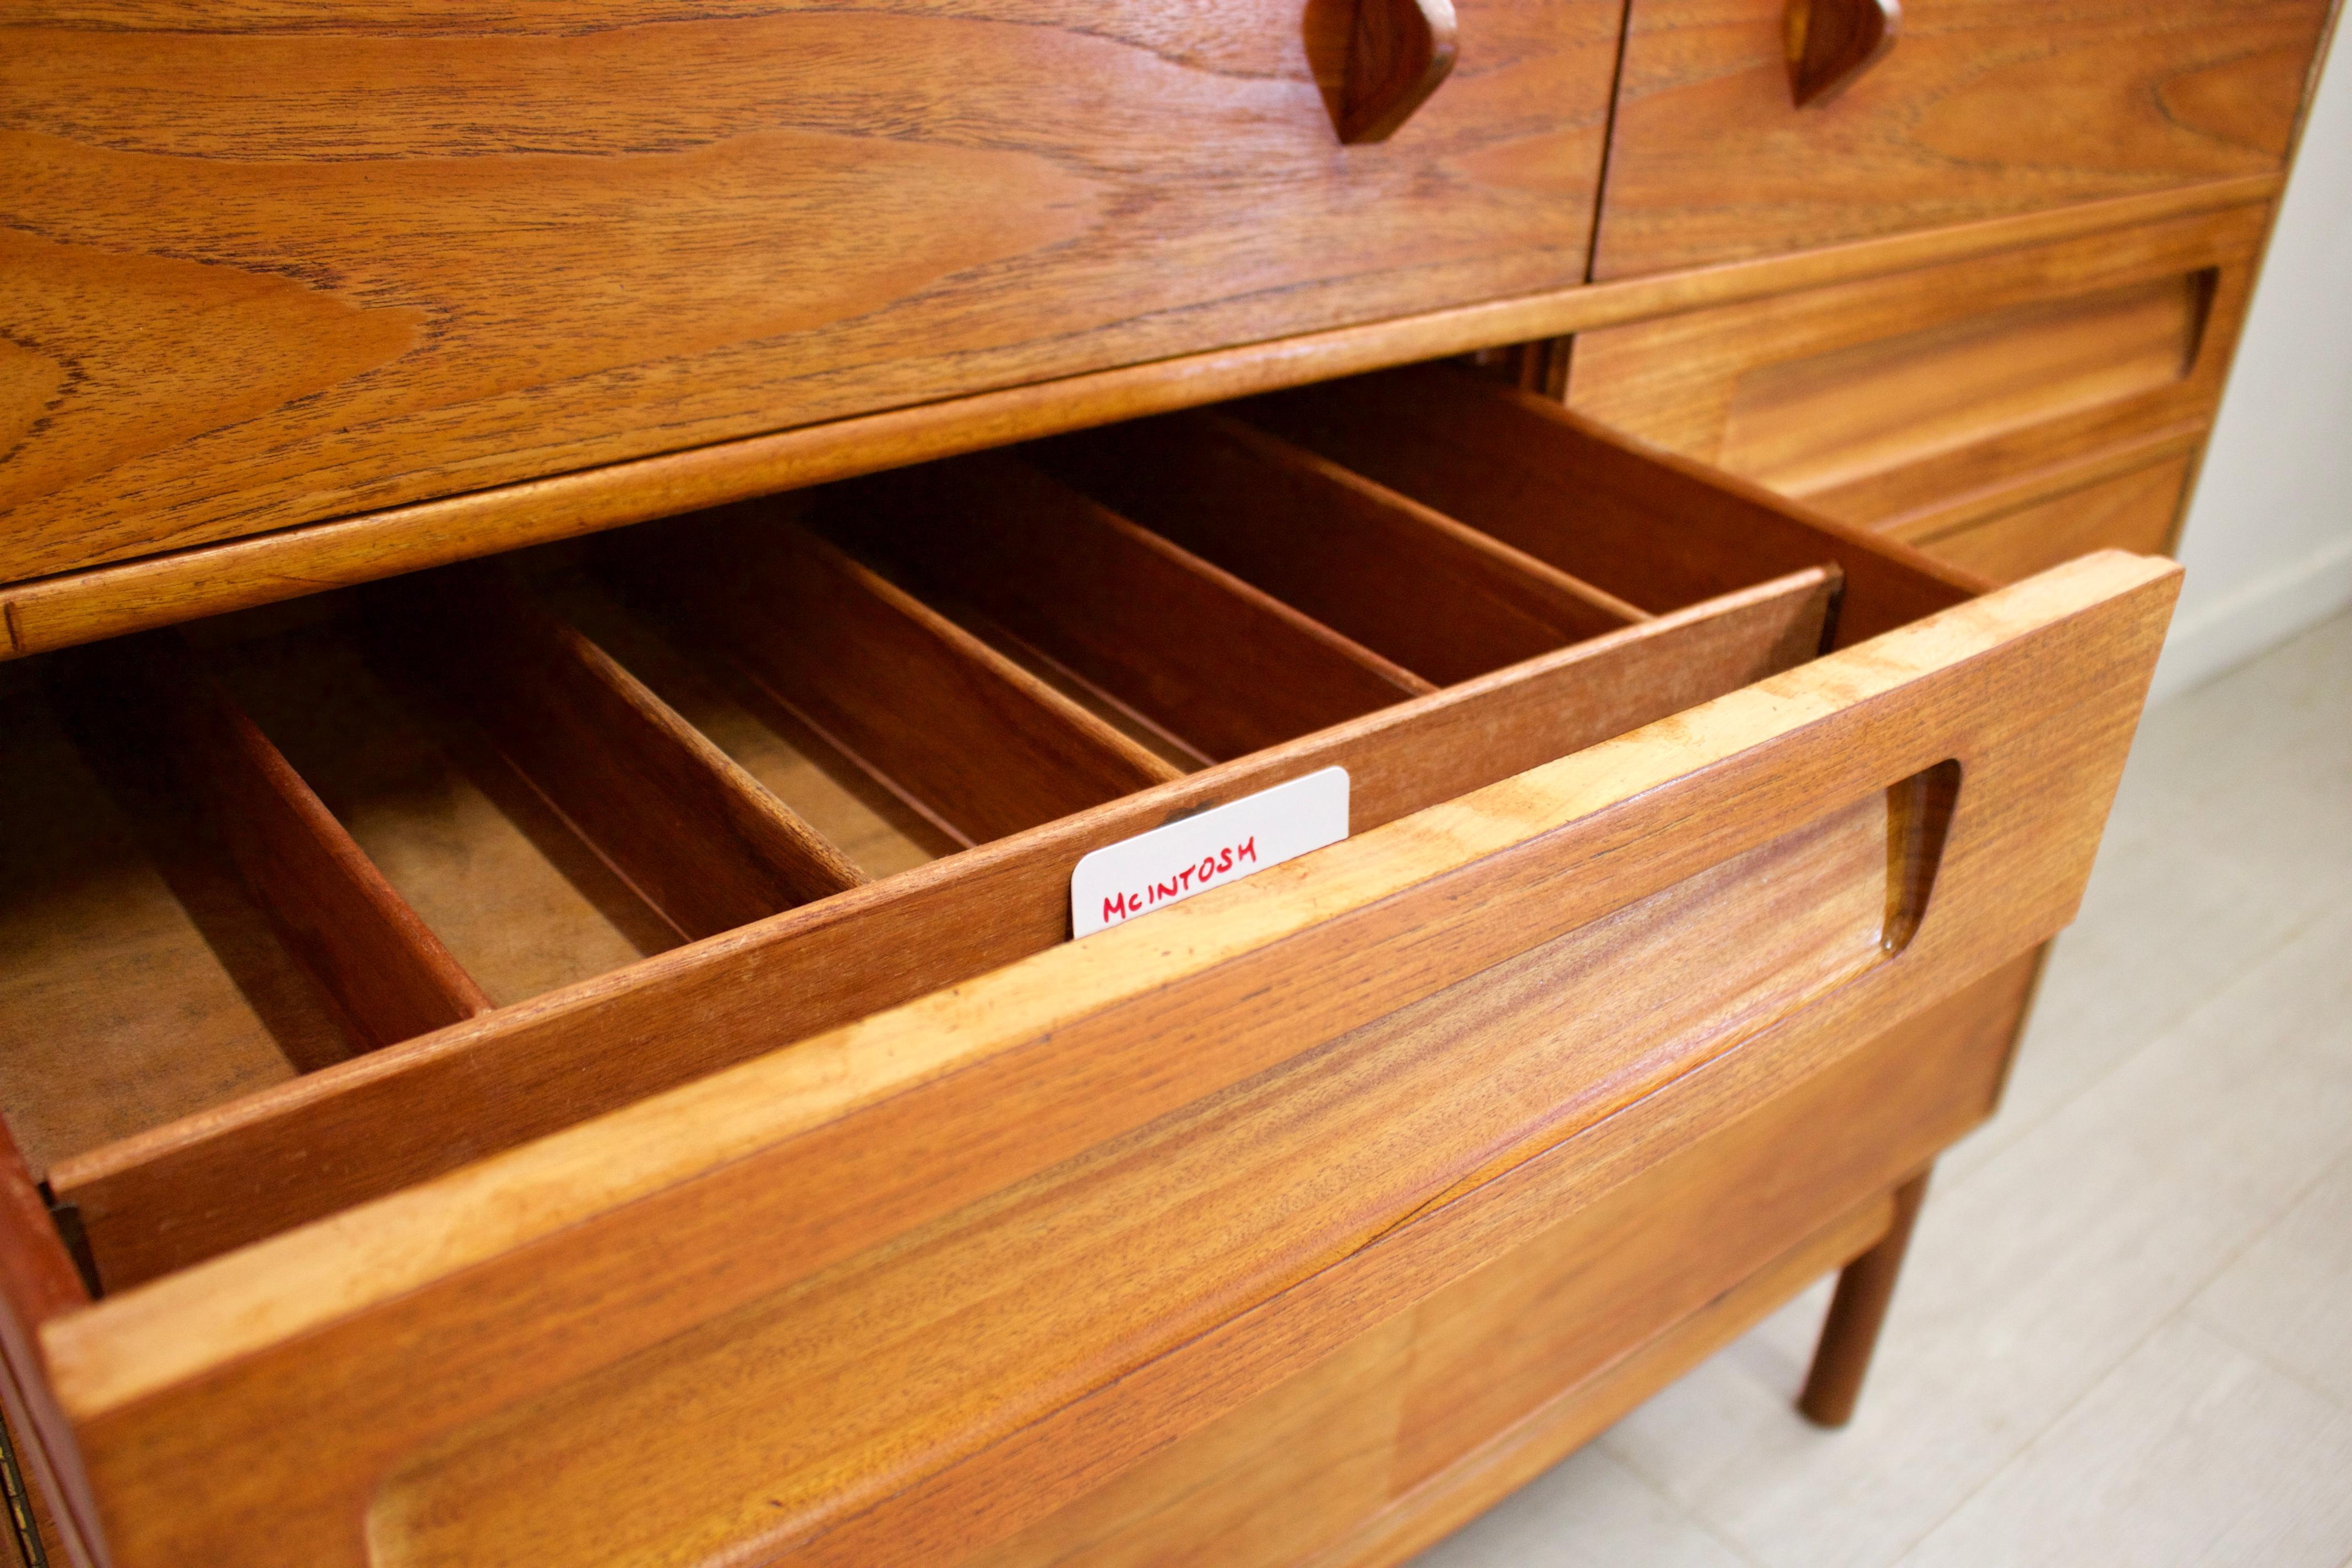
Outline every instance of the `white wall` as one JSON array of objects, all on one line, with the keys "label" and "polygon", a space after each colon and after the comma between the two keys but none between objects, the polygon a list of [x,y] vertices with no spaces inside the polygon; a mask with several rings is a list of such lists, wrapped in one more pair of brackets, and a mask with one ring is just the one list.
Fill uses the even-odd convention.
[{"label": "white wall", "polygon": [[2185,529],[2180,555],[2189,575],[2157,679],[2156,697],[2184,689],[2241,663],[2352,602],[2352,17],[2337,32],[2304,135]]}]

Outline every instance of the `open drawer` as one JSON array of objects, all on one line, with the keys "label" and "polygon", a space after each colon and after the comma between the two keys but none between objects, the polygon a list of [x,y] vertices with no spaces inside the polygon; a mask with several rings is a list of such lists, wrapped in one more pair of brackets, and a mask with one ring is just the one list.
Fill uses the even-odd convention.
[{"label": "open drawer", "polygon": [[[605,547],[460,571],[68,656],[11,689],[15,793],[56,817],[21,858],[1,1015],[9,1122],[33,1158],[5,1178],[8,1407],[75,1551],[114,1564],[450,1564],[1065,1560],[1056,1520],[1410,1321],[1464,1352],[1465,1279],[1557,1278],[1596,1247],[1651,1305],[1592,1342],[1647,1345],[1738,1287],[1794,1289],[1886,1228],[1885,1194],[1990,1108],[2007,1044],[1946,1049],[1937,1010],[2014,976],[2078,901],[2171,605],[2177,567],[2108,552],[1979,597],[1966,577],[1460,370],[1426,367],[870,479],[617,534]],[[1332,764],[1349,771],[1349,837],[1072,942],[1069,876],[1086,852]],[[1698,1193],[1771,1193],[1753,1226],[1618,1246]],[[1373,1510],[1463,1448],[1396,1415]],[[1800,1190],[1742,1173],[1816,1171]]]}]

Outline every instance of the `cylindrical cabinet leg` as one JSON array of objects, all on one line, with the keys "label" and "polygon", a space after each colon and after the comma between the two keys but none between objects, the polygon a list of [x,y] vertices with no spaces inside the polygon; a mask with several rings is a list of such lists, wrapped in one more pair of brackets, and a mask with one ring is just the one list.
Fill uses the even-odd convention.
[{"label": "cylindrical cabinet leg", "polygon": [[1852,1418],[1928,1182],[1924,1172],[1896,1189],[1895,1215],[1885,1237],[1843,1269],[1798,1405],[1806,1417],[1822,1426],[1841,1427]]}]

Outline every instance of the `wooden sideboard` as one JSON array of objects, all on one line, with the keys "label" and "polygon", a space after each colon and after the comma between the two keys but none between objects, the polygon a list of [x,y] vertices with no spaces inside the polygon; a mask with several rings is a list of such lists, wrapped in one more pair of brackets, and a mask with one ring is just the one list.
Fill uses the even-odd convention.
[{"label": "wooden sideboard", "polygon": [[[28,1533],[78,1564],[1381,1563],[1434,1541],[1823,1273],[1845,1270],[1802,1407],[1845,1418],[1937,1152],[1993,1110],[2045,944],[2078,902],[2179,583],[2168,549],[2251,291],[2329,9],[2318,0],[2084,4],[1847,0],[905,0],[872,8],[95,0],[0,14],[0,1380]],[[1069,879],[1086,854],[1335,764],[1349,775],[1347,838],[1074,942]]]}]

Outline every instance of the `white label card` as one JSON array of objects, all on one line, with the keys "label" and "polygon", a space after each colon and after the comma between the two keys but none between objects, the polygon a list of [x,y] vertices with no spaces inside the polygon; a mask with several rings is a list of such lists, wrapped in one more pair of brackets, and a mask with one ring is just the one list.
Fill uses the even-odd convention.
[{"label": "white label card", "polygon": [[1081,937],[1347,837],[1349,823],[1349,777],[1344,768],[1334,765],[1092,852],[1079,860],[1071,876],[1073,934]]}]

